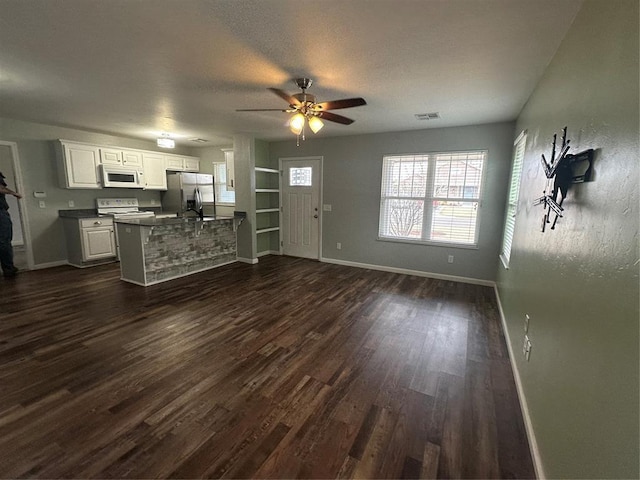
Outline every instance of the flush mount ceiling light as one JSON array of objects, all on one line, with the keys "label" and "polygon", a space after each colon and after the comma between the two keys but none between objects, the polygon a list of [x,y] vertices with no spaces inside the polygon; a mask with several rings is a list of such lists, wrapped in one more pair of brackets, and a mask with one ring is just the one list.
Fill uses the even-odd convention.
[{"label": "flush mount ceiling light", "polygon": [[328,112],[328,110],[347,108],[366,105],[366,101],[362,98],[353,98],[317,103],[314,95],[306,93],[306,89],[310,87],[313,82],[310,78],[298,78],[294,80],[296,84],[303,92],[291,95],[277,88],[268,88],[274,93],[282,98],[289,103],[289,108],[285,109],[240,109],[235,111],[278,111],[295,114],[289,120],[288,125],[290,129],[297,137],[297,143],[299,146],[300,136],[305,140],[305,127],[307,124],[314,134],[321,130],[325,123],[321,120],[326,120],[346,125],[353,123],[353,120],[343,116]]},{"label": "flush mount ceiling light", "polygon": [[169,134],[162,134],[162,136],[158,138],[157,139],[157,146],[163,148],[167,148],[171,149],[175,148],[175,142],[173,139],[169,138]]}]

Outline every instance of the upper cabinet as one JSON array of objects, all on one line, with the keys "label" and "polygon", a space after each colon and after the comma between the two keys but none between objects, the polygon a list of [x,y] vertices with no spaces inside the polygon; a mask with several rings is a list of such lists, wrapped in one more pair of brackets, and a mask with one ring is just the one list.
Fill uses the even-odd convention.
[{"label": "upper cabinet", "polygon": [[117,147],[96,145],[60,140],[57,148],[58,154],[60,185],[64,188],[81,188],[92,189],[103,188],[99,168],[99,164],[118,165],[125,167],[134,168],[143,173],[145,180],[145,189],[156,190],[167,190],[166,170],[175,171],[199,172],[200,162],[199,158],[151,151],[129,149]]},{"label": "upper cabinet", "polygon": [[166,163],[166,169],[170,171],[178,171],[195,172],[199,172],[199,165],[200,161],[199,158],[193,157],[182,156],[172,155],[166,155],[165,159]]},{"label": "upper cabinet", "polygon": [[225,157],[226,173],[226,186],[227,190],[231,191],[235,191],[235,180],[234,157],[234,149],[221,149],[224,153]]},{"label": "upper cabinet", "polygon": [[98,167],[100,163],[100,147],[78,143],[62,142],[58,159],[59,165],[59,169],[60,183],[63,188],[84,188],[89,189],[102,188]]},{"label": "upper cabinet", "polygon": [[146,189],[153,190],[167,190],[167,184],[165,160],[165,156],[158,153],[145,153],[142,154],[142,160],[146,185]]},{"label": "upper cabinet", "polygon": [[101,163],[105,164],[118,165],[130,167],[142,167],[143,165],[142,158],[143,152],[134,150],[129,150],[114,148],[100,148],[100,155]]}]

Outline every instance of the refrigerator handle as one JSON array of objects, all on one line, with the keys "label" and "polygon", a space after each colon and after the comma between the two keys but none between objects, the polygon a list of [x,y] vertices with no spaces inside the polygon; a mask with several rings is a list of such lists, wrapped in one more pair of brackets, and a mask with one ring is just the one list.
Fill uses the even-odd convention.
[{"label": "refrigerator handle", "polygon": [[196,188],[195,193],[195,203],[196,203],[195,207],[198,213],[202,213],[203,206],[202,195],[199,189],[200,188]]}]

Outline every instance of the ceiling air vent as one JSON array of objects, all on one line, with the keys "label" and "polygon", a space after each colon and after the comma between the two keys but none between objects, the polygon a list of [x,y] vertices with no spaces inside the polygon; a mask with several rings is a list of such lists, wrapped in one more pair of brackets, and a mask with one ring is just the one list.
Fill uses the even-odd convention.
[{"label": "ceiling air vent", "polygon": [[201,138],[197,138],[197,137],[195,138],[191,138],[188,140],[197,143],[206,143],[209,141]]},{"label": "ceiling air vent", "polygon": [[415,117],[419,120],[430,120],[439,119],[441,115],[437,112],[430,112],[432,113],[427,113],[415,114]]}]

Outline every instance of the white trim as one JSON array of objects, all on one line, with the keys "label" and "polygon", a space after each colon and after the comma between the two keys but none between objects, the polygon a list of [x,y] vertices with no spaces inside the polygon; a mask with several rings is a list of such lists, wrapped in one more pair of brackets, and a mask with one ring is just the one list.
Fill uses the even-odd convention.
[{"label": "white trim", "polygon": [[269,233],[267,232],[279,231],[280,229],[280,227],[269,227],[271,228],[258,229],[256,230],[256,234]]},{"label": "white trim", "polygon": [[494,285],[495,293],[503,330],[508,349],[512,369],[518,394],[521,411],[523,416],[531,454],[537,478],[543,480],[547,478],[545,474],[541,456],[536,439],[534,430],[529,412],[528,406],[519,371],[516,366],[514,353],[511,344],[509,332],[507,328],[506,319],[502,306],[497,285]]},{"label": "white trim", "polygon": [[237,257],[237,261],[239,262],[251,264],[257,264],[258,262],[258,258],[250,259],[249,258]]},{"label": "white trim", "polygon": [[361,263],[323,257],[319,258],[321,262],[374,270],[424,277],[457,282],[493,287],[495,287],[495,282],[493,281],[450,275],[434,273],[387,266]]},{"label": "white trim", "polygon": [[23,244],[24,244],[28,268],[31,270],[35,268],[34,261],[31,238],[30,225],[28,215],[28,210],[25,202],[27,197],[24,185],[20,164],[17,143],[15,142],[4,141],[0,140],[0,145],[8,146],[11,150],[13,166],[13,172],[15,179],[15,188],[23,197],[23,203],[18,202],[19,209],[19,213],[22,225],[23,235]]},{"label": "white trim", "polygon": [[280,251],[271,250],[267,250],[265,251],[264,251],[257,253],[257,257],[260,257],[268,255],[281,255]]},{"label": "white trim", "polygon": [[115,257],[111,257],[104,260],[98,260],[92,261],[96,263],[92,263],[82,264],[75,263],[68,261],[65,262],[65,264],[72,266],[76,268],[82,268],[80,269],[88,268],[96,266],[103,265],[111,263],[116,263],[116,261]]},{"label": "white trim", "polygon": [[279,170],[270,168],[262,167],[254,167],[254,170],[258,172],[274,173],[277,174],[279,173]]},{"label": "white trim", "polygon": [[57,267],[65,265],[71,265],[66,259],[62,260],[32,265],[31,270],[37,270],[51,268]]},{"label": "white trim", "polygon": [[516,146],[521,140],[526,134],[527,136],[527,130],[525,129],[521,131],[521,132],[515,140],[514,139],[513,145]]}]

